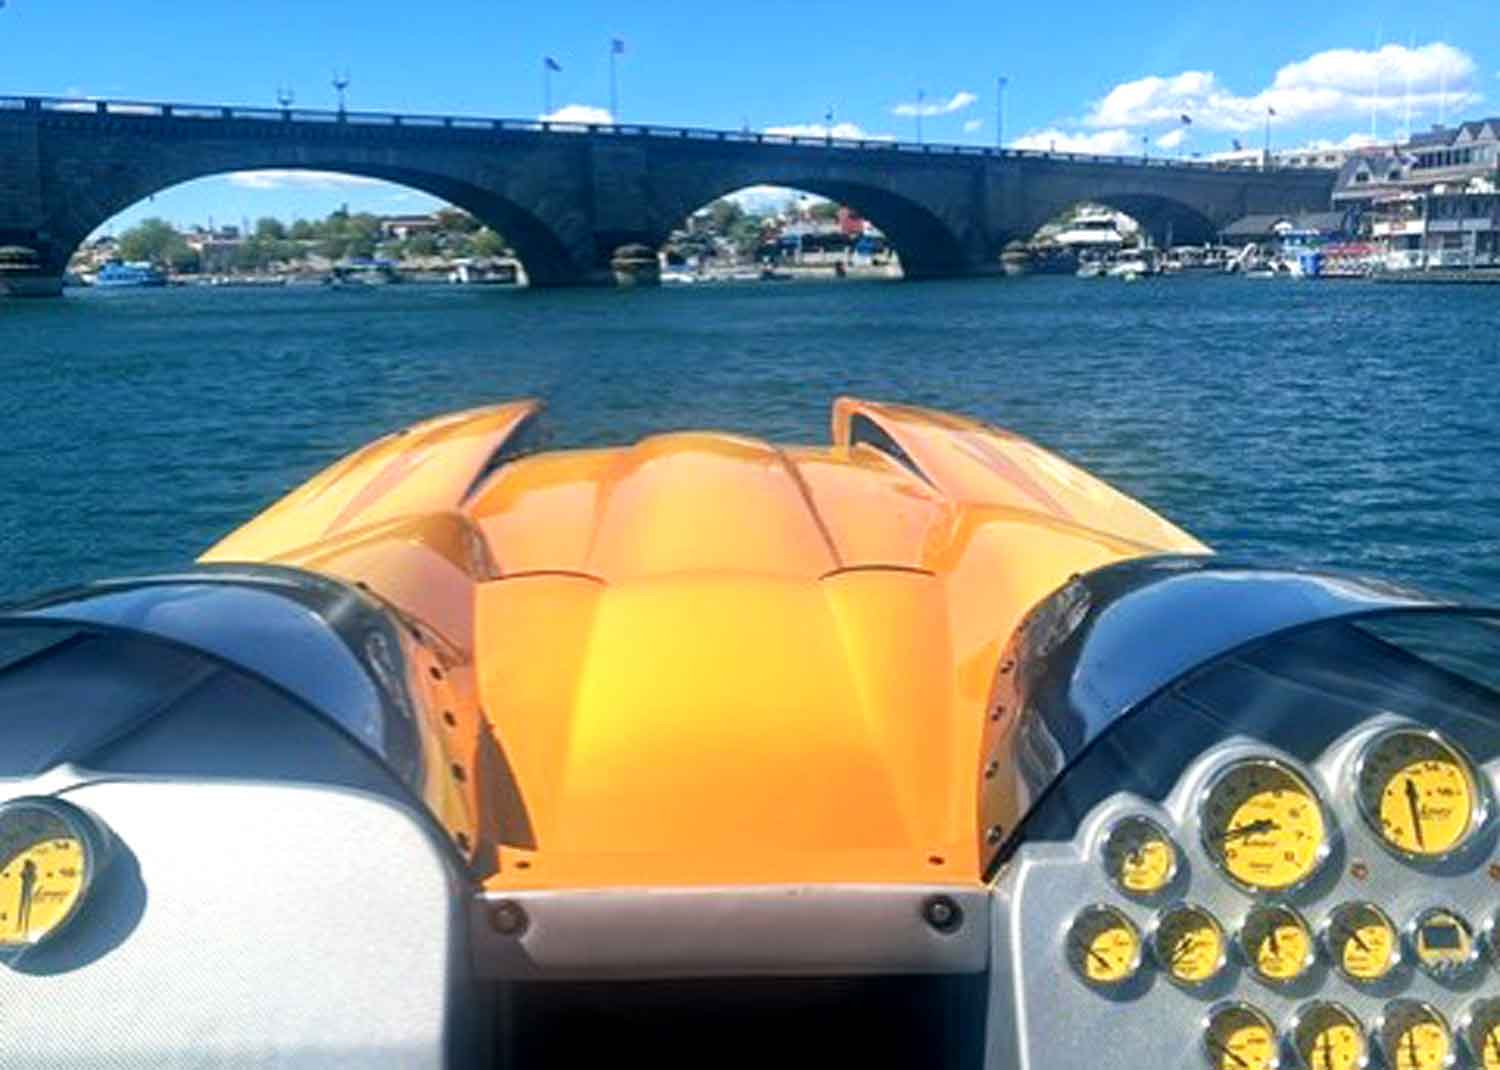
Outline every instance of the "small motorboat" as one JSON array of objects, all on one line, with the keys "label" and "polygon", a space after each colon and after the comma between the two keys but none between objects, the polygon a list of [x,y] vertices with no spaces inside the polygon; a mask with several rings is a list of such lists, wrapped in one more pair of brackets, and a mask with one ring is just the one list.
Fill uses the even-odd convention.
[{"label": "small motorboat", "polygon": [[1019,435],[948,413],[846,398],[834,403],[830,443],[786,447],[730,433],[670,432],[606,448],[538,450],[540,405],[523,400],[440,417],[383,438],[338,461],[177,571],[72,587],[0,608],[0,1065],[577,1066],[602,1064],[1010,1068],[1176,1067],[1273,1070],[1284,1057],[1306,1067],[1485,1065],[1500,1030],[1496,799],[1500,792],[1500,616],[1369,578],[1226,561],[1167,519]]}]

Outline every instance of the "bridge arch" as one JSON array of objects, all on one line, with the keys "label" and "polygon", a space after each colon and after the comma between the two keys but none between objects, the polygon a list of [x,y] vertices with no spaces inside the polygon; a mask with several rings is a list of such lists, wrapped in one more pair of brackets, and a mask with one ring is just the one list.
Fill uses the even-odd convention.
[{"label": "bridge arch", "polygon": [[870,182],[829,175],[808,174],[800,172],[770,173],[748,170],[676,190],[676,200],[663,202],[663,215],[667,225],[660,238],[699,209],[742,190],[758,186],[769,186],[811,194],[848,207],[879,229],[900,259],[904,278],[915,279],[964,275],[972,266],[960,235],[940,216],[914,198]]},{"label": "bridge arch", "polygon": [[1089,196],[1089,201],[1121,212],[1133,218],[1162,248],[1174,244],[1207,244],[1215,239],[1219,229],[1211,219],[1193,206],[1177,199],[1159,195],[1127,192],[1113,193],[1107,191]]},{"label": "bridge arch", "polygon": [[67,210],[50,221],[48,249],[43,250],[44,266],[61,272],[74,252],[92,232],[119,213],[159,193],[191,181],[258,169],[298,170],[376,179],[428,194],[460,208],[505,237],[522,264],[532,285],[551,286],[575,283],[589,271],[559,233],[557,227],[515,201],[460,178],[398,165],[313,158],[305,161],[257,161],[244,165],[155,169],[138,175],[135,181],[113,181],[105,187],[61,200]]}]

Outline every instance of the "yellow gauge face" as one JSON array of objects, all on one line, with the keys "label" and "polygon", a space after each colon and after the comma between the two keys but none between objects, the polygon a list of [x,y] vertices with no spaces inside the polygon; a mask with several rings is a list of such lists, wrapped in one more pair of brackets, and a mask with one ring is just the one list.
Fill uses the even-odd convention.
[{"label": "yellow gauge face", "polygon": [[1241,931],[1241,945],[1251,969],[1261,980],[1277,984],[1289,983],[1302,976],[1314,960],[1313,937],[1304,919],[1293,908],[1278,904],[1257,907],[1250,912]]},{"label": "yellow gauge face", "polygon": [[1142,953],[1142,940],[1139,930],[1129,918],[1115,908],[1100,905],[1086,908],[1075,918],[1067,936],[1067,958],[1075,973],[1092,985],[1112,987],[1133,978],[1139,969]]},{"label": "yellow gauge face", "polygon": [[1476,1003],[1469,1013],[1464,1033],[1473,1064],[1483,1070],[1500,1070],[1500,999],[1485,999]]},{"label": "yellow gauge face", "polygon": [[1444,1070],[1452,1054],[1454,1041],[1446,1022],[1436,1010],[1424,1004],[1411,1001],[1399,1001],[1388,1006],[1381,1030],[1381,1039],[1387,1065],[1392,1070]]},{"label": "yellow gauge face", "polygon": [[1322,1002],[1312,1004],[1299,1012],[1291,1041],[1305,1070],[1360,1070],[1366,1063],[1368,1054],[1364,1031],[1358,1018],[1340,1004]]},{"label": "yellow gauge face", "polygon": [[1263,1013],[1246,1004],[1234,1003],[1220,1007],[1212,1012],[1206,1025],[1203,1041],[1208,1064],[1214,1070],[1272,1070],[1277,1064],[1277,1040],[1273,1026]]},{"label": "yellow gauge face", "polygon": [[1438,908],[1422,911],[1411,927],[1411,942],[1419,965],[1431,975],[1441,978],[1451,977],[1468,970],[1477,960],[1477,948],[1471,928],[1463,918],[1448,910]]},{"label": "yellow gauge face", "polygon": [[0,811],[0,950],[30,947],[49,936],[68,920],[82,896],[87,882],[87,853],[79,833],[67,821],[49,809],[21,804]]},{"label": "yellow gauge face", "polygon": [[1153,949],[1158,961],[1174,981],[1186,985],[1200,985],[1215,978],[1225,963],[1225,936],[1221,926],[1211,913],[1199,907],[1186,905],[1172,908],[1161,915],[1153,935]]},{"label": "yellow gauge face", "polygon": [[1330,957],[1338,971],[1351,981],[1367,984],[1383,980],[1400,961],[1399,936],[1393,923],[1380,909],[1369,903],[1345,903],[1334,911],[1329,921],[1326,940]]},{"label": "yellow gauge face", "polygon": [[1104,846],[1104,863],[1109,876],[1121,890],[1133,895],[1148,896],[1162,891],[1173,879],[1177,866],[1177,850],[1171,838],[1154,820],[1140,816],[1123,818],[1110,831]]},{"label": "yellow gauge face", "polygon": [[1412,730],[1399,730],[1378,738],[1367,750],[1361,763],[1357,789],[1362,810],[1384,842],[1401,853],[1418,857],[1442,857],[1461,847],[1474,829],[1479,811],[1479,788],[1470,762],[1458,749],[1434,734]]},{"label": "yellow gauge face", "polygon": [[1204,840],[1213,860],[1227,875],[1249,889],[1268,891],[1283,890],[1304,882],[1317,868],[1326,853],[1327,835],[1322,810],[1312,786],[1290,768],[1269,760],[1247,760],[1231,767],[1215,781],[1204,802],[1202,812]]}]

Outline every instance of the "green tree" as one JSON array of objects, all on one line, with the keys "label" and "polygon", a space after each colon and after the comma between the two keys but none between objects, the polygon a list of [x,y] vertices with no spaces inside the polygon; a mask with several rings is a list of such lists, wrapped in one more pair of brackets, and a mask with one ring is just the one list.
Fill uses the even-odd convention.
[{"label": "green tree", "polygon": [[180,256],[188,248],[184,239],[166,220],[153,217],[128,230],[120,237],[118,245],[120,256],[126,261],[148,261],[161,265],[169,265],[174,255]]},{"label": "green tree", "polygon": [[476,232],[481,228],[480,222],[470,214],[461,210],[449,208],[439,209],[435,214],[439,229],[444,232],[450,233],[469,234]]},{"label": "green tree", "polygon": [[273,217],[263,217],[257,221],[254,234],[257,239],[266,240],[284,240],[287,236],[287,229],[281,221]]},{"label": "green tree", "polygon": [[715,233],[728,235],[735,225],[747,215],[739,204],[729,199],[721,199],[714,202],[709,206],[710,224]]},{"label": "green tree", "polygon": [[810,218],[816,221],[827,222],[837,221],[840,208],[839,204],[829,201],[821,201],[812,205],[807,212]]},{"label": "green tree", "polygon": [[508,250],[507,244],[502,236],[486,227],[476,232],[469,240],[469,249],[470,255],[480,257],[494,257],[504,255]]},{"label": "green tree", "polygon": [[762,241],[764,221],[759,217],[747,215],[738,220],[726,235],[738,254],[744,256],[753,255],[758,249]]},{"label": "green tree", "polygon": [[289,232],[291,238],[300,241],[313,240],[319,236],[316,224],[311,221],[303,219],[298,219],[293,222]]}]

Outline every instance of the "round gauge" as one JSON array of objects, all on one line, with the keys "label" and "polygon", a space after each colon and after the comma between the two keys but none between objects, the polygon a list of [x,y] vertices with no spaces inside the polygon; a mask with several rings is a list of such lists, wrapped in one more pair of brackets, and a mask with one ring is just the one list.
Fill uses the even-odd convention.
[{"label": "round gauge", "polygon": [[1365,818],[1387,846],[1405,857],[1417,859],[1441,859],[1460,849],[1480,826],[1484,811],[1484,797],[1470,760],[1454,745],[1435,732],[1413,729],[1396,729],[1379,735],[1366,746],[1358,762],[1357,797]]},{"label": "round gauge", "polygon": [[1217,776],[1203,800],[1200,816],[1205,847],[1217,865],[1232,880],[1250,891],[1277,891],[1299,886],[1314,873],[1330,849],[1322,805],[1313,789],[1301,775],[1277,760],[1252,758],[1230,766]]},{"label": "round gauge", "polygon": [[1182,985],[1195,986],[1207,983],[1218,975],[1226,962],[1226,941],[1222,926],[1209,911],[1195,905],[1178,905],[1162,911],[1152,932],[1152,949],[1158,962],[1172,980]]},{"label": "round gauge", "polygon": [[99,858],[88,817],[75,807],[55,799],[27,797],[0,804],[0,952],[21,950],[39,944],[61,931],[74,916],[87,894]]},{"label": "round gauge", "polygon": [[1432,1005],[1412,1000],[1397,1000],[1387,1005],[1375,1028],[1387,1067],[1391,1070],[1443,1070],[1455,1062],[1453,1038],[1446,1020]]},{"label": "round gauge", "polygon": [[1114,907],[1100,904],[1084,908],[1074,919],[1067,936],[1067,958],[1075,972],[1090,985],[1109,987],[1124,983],[1136,975],[1141,965],[1143,944],[1139,929],[1127,916]]},{"label": "round gauge", "polygon": [[1108,875],[1118,888],[1130,895],[1147,896],[1159,893],[1169,885],[1176,874],[1178,861],[1176,845],[1169,834],[1155,821],[1140,814],[1121,818],[1110,828],[1103,845],[1103,861]]},{"label": "round gauge", "polygon": [[1338,906],[1331,914],[1323,934],[1324,944],[1337,971],[1348,980],[1357,984],[1373,984],[1386,978],[1401,961],[1399,935],[1394,924],[1380,908],[1369,902],[1350,902]]},{"label": "round gauge", "polygon": [[1284,904],[1265,904],[1253,908],[1246,918],[1239,935],[1241,949],[1251,970],[1258,979],[1271,984],[1285,984],[1299,979],[1314,962],[1315,954],[1313,936],[1306,922],[1296,910]]},{"label": "round gauge", "polygon": [[1474,1066],[1483,1070],[1500,1070],[1500,999],[1492,998],[1477,1001],[1463,1017],[1460,1023],[1460,1031]]},{"label": "round gauge", "polygon": [[1215,1070],[1276,1070],[1279,1064],[1277,1039],[1273,1025],[1264,1013],[1246,1003],[1228,1002],[1217,1006],[1210,1011],[1203,1028],[1203,1046],[1208,1066]]},{"label": "round gauge", "polygon": [[1369,1064],[1369,1053],[1364,1031],[1359,1019],[1340,1003],[1318,1001],[1307,1005],[1299,1010],[1289,1030],[1289,1042],[1304,1070],[1362,1070]]},{"label": "round gauge", "polygon": [[1480,951],[1471,928],[1461,915],[1443,908],[1430,908],[1421,912],[1411,923],[1408,933],[1413,952],[1417,962],[1425,972],[1439,980],[1451,979],[1460,976],[1476,964]]}]

